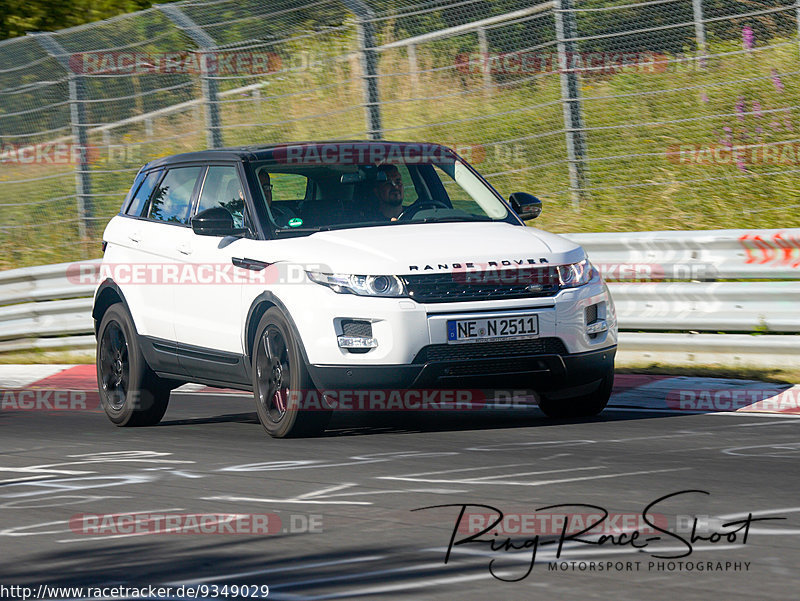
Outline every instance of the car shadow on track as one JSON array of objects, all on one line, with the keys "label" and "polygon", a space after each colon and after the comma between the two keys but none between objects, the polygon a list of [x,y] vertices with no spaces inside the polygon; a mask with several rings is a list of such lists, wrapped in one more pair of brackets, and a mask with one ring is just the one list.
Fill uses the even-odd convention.
[{"label": "car shadow on track", "polygon": [[[360,436],[392,433],[397,434],[432,432],[507,429],[555,426],[681,417],[679,414],[656,411],[615,409],[605,411],[596,417],[562,419],[548,418],[534,405],[513,408],[489,409],[409,410],[405,411],[383,410],[367,411],[343,410],[334,412],[328,427],[322,436],[327,437]],[[259,424],[256,412],[241,411],[244,407],[252,406],[250,399],[236,399],[238,411],[213,415],[214,410],[226,406],[217,398],[202,409],[210,415],[201,417],[197,415],[199,407],[194,399],[177,397],[171,401],[170,411],[176,411],[159,424],[158,428],[188,426],[198,426],[229,423]],[[191,416],[181,417],[189,412]]]},{"label": "car shadow on track", "polygon": [[602,413],[598,416],[587,418],[555,419],[546,417],[537,407],[525,410],[518,410],[502,412],[484,412],[467,414],[448,411],[418,413],[400,412],[382,412],[342,413],[334,415],[324,435],[325,437],[366,435],[388,433],[411,433],[502,429],[544,427],[651,419],[663,419],[682,416],[662,412],[630,411],[620,410]]},{"label": "car shadow on track", "polygon": [[201,417],[167,420],[162,420],[158,426],[179,426],[196,425],[220,423],[244,423],[259,424],[256,412],[250,413],[236,413],[205,417]]}]

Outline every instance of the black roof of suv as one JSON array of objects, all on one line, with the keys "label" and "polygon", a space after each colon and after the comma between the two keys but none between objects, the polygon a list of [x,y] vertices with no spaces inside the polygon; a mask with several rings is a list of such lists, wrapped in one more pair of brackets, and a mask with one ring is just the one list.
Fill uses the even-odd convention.
[{"label": "black roof of suv", "polygon": [[384,140],[322,140],[316,141],[286,142],[282,143],[246,145],[199,151],[173,155],[153,160],[144,165],[142,169],[164,166],[170,164],[186,162],[236,159],[250,161],[269,160],[273,158],[275,149],[283,149],[291,147],[330,145],[385,145],[405,147],[409,146],[424,147],[455,158],[457,154],[451,149],[443,145],[432,143],[392,141]]}]

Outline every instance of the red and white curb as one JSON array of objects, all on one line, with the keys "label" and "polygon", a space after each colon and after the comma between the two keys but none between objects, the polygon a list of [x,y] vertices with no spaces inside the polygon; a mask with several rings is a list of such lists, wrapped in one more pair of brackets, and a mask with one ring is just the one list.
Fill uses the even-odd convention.
[{"label": "red and white curb", "polygon": [[[800,385],[774,384],[751,380],[639,374],[617,374],[609,408],[663,410],[692,413],[756,412],[760,413],[800,415]],[[37,407],[45,409],[58,402],[59,396],[46,396],[44,391],[52,391],[57,394],[66,392],[73,393],[73,397],[87,399],[89,408],[98,408],[95,365],[90,364],[78,365],[0,365],[0,409],[14,409],[24,392],[26,400],[35,390],[43,399]],[[249,393],[234,390],[215,388],[197,384],[186,384],[173,392],[194,395],[225,395],[249,397]]]}]

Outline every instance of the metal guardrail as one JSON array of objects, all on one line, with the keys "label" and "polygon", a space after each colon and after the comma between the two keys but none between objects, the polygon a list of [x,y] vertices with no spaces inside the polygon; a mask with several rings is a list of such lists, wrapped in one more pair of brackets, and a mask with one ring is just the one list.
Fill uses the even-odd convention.
[{"label": "metal guardrail", "polygon": [[786,333],[791,332],[800,332],[800,282],[717,282],[711,283],[673,282],[669,283],[610,283],[609,287],[614,299],[622,328],[633,330],[712,331],[741,332],[766,331]]},{"label": "metal guardrail", "polygon": [[[800,354],[800,265],[800,229],[777,230],[721,230],[717,231],[568,234],[568,238],[582,244],[606,277],[616,305],[620,328],[620,351],[629,356],[667,358],[701,353],[753,360],[788,362]],[[90,349],[94,347],[93,326],[90,314],[94,284],[77,283],[75,264],[67,263],[0,272],[0,353],[27,350]]]},{"label": "metal guardrail", "polygon": [[764,335],[693,333],[633,332],[623,332],[619,334],[618,362],[642,364],[657,364],[676,365],[687,364],[732,366],[798,369],[800,353],[800,335]]},{"label": "metal guardrail", "polygon": [[694,280],[706,281],[752,279],[777,279],[800,280],[800,228],[755,230],[739,229],[698,231],[692,232],[674,231],[568,234],[569,238],[582,245],[608,281],[629,281]]}]

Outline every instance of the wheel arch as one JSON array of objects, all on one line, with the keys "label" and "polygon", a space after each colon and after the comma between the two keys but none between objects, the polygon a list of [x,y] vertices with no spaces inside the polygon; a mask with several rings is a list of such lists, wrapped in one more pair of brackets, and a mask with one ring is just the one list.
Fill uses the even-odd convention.
[{"label": "wheel arch", "polygon": [[133,318],[124,295],[117,284],[109,278],[100,284],[95,295],[92,311],[92,317],[94,320],[94,327],[95,337],[97,337],[100,324],[107,310],[115,304],[122,304],[130,316],[133,322]]},{"label": "wheel arch", "polygon": [[308,366],[308,359],[302,338],[291,314],[282,301],[269,291],[265,291],[253,300],[250,307],[245,324],[245,355],[252,363],[252,353],[259,322],[263,316],[270,308],[274,307],[281,311],[288,323],[290,327],[304,361]]}]

